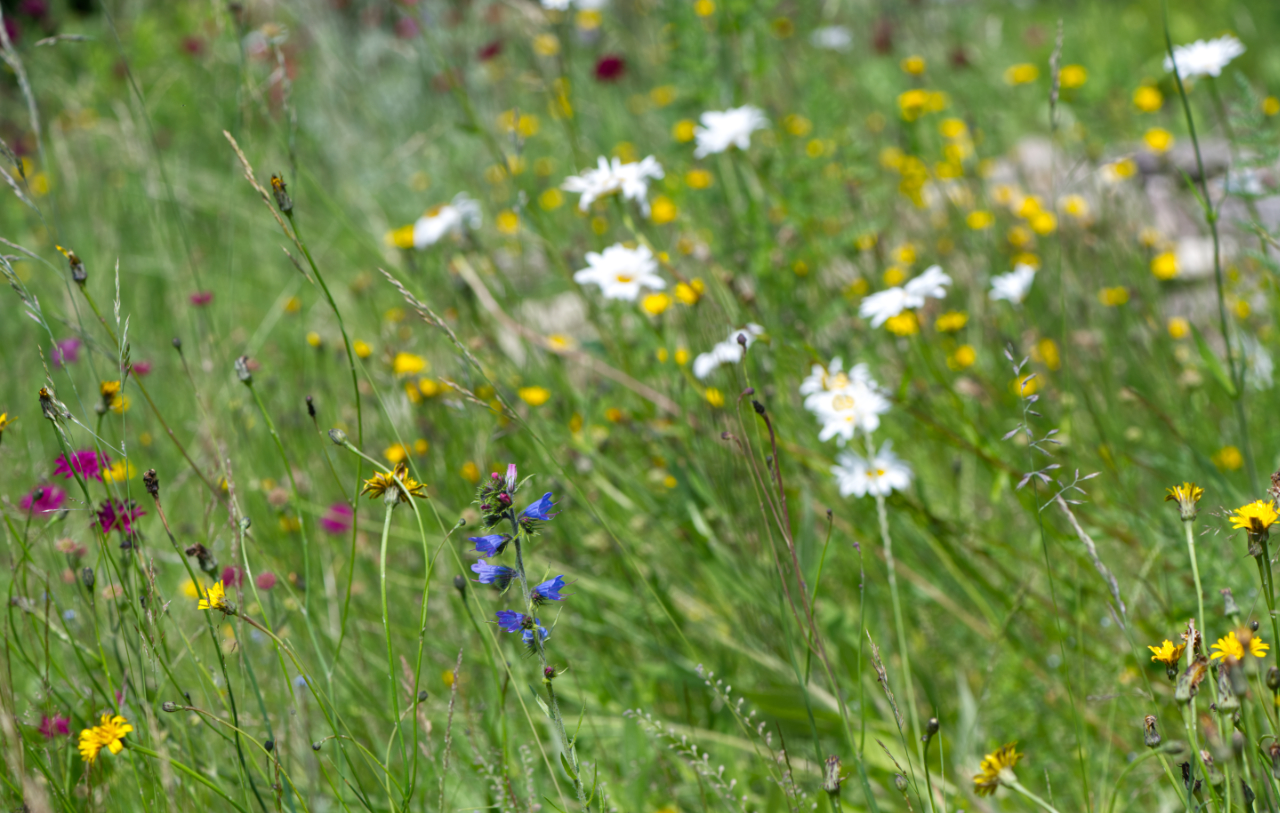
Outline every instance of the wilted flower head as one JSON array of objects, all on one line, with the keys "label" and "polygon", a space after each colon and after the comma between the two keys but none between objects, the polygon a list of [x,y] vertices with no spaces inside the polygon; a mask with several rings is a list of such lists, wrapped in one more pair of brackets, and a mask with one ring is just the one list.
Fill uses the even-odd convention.
[{"label": "wilted flower head", "polygon": [[380,472],[365,481],[361,494],[366,494],[375,499],[384,496],[388,490],[398,494],[399,502],[408,502],[410,495],[424,499],[428,497],[426,485],[415,480],[409,476],[407,462],[403,460],[396,464],[393,472]]}]

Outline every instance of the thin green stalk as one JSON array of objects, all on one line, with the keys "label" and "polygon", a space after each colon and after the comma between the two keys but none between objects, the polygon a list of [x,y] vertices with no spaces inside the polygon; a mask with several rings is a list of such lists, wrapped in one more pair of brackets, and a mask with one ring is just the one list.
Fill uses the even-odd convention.
[{"label": "thin green stalk", "polygon": [[1277,656],[1277,664],[1280,664],[1280,620],[1276,616],[1274,580],[1270,558],[1268,537],[1264,535],[1260,541],[1262,555],[1257,557],[1263,590],[1273,631],[1272,649]]},{"label": "thin green stalk", "polygon": [[[917,740],[918,757],[924,762],[924,744],[919,740],[921,728],[919,724],[915,693],[905,626],[897,583],[895,561],[892,550],[892,539],[888,522],[885,500],[883,494],[876,494],[876,502],[880,531],[883,544],[888,580],[907,697],[912,737]],[[868,438],[869,453],[874,456],[874,449],[870,448],[870,439]]]},{"label": "thin green stalk", "polygon": [[1205,618],[1202,586],[1199,572],[1192,521],[1183,521],[1184,530],[1195,587],[1198,606],[1198,614],[1196,620],[1197,628],[1203,634],[1205,630],[1204,623]]},{"label": "thin green stalk", "polygon": [[1058,813],[1058,811],[1050,804],[1028,790],[1016,780],[1002,780],[1002,784],[1017,792],[1040,807],[1048,813]]},{"label": "thin green stalk", "polygon": [[[387,594],[386,564],[389,533],[393,509],[401,497],[398,491],[392,494],[392,500],[386,506],[381,537],[379,565],[381,608],[383,625],[385,634],[390,695],[390,708],[393,731],[387,745],[386,763],[390,766],[390,750],[394,740],[400,732],[400,715],[395,667],[389,618]],[[387,791],[389,800],[391,797],[391,789],[388,777]],[[401,749],[403,758],[404,744],[401,735]]]},{"label": "thin green stalk", "polygon": [[244,808],[201,773],[182,763],[167,757],[162,757],[158,753],[147,748],[136,744],[128,744],[128,751],[135,752],[158,760],[167,759],[170,765],[211,790],[225,800],[241,813],[248,813]]}]

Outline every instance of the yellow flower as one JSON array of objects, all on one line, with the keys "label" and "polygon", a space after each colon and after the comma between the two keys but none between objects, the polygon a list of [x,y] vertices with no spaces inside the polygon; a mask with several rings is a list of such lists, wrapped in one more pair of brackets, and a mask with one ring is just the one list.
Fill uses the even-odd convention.
[{"label": "yellow flower", "polygon": [[118,379],[114,381],[102,381],[100,384],[100,394],[105,405],[110,406],[118,396],[121,390],[121,383]]},{"label": "yellow flower", "polygon": [[[1227,659],[1242,660],[1246,652],[1245,643],[1239,640],[1235,631],[1231,631],[1224,637],[1219,639],[1211,648],[1216,651],[1211,654],[1211,659]],[[1248,654],[1258,658],[1264,658],[1269,646],[1256,637],[1251,635],[1248,640],[1247,649]]]},{"label": "yellow flower", "polygon": [[415,354],[404,352],[398,352],[394,358],[393,363],[393,371],[398,376],[403,376],[412,375],[427,371],[429,368],[428,362],[421,356]]},{"label": "yellow flower", "polygon": [[1243,529],[1252,534],[1264,534],[1280,517],[1270,502],[1259,500],[1241,507],[1235,511],[1231,519],[1233,529]]},{"label": "yellow flower", "polygon": [[1137,171],[1137,163],[1131,158],[1126,157],[1102,166],[1103,179],[1110,183],[1117,183],[1123,180],[1133,177]]},{"label": "yellow flower", "polygon": [[964,328],[967,323],[968,317],[967,313],[958,311],[950,311],[939,316],[935,322],[935,329],[941,332],[956,332]]},{"label": "yellow flower", "polygon": [[673,127],[672,134],[674,139],[679,142],[684,143],[694,140],[695,122],[691,120],[686,119],[678,121]]},{"label": "yellow flower", "polygon": [[422,396],[429,398],[434,397],[441,392],[441,385],[437,382],[428,378],[420,378],[417,383],[418,388]]},{"label": "yellow flower", "polygon": [[671,297],[664,293],[654,293],[645,296],[642,300],[641,305],[642,309],[651,316],[657,316],[666,311],[671,305],[673,301]]},{"label": "yellow flower", "polygon": [[1196,505],[1204,493],[1204,489],[1186,480],[1181,486],[1168,487],[1165,501],[1173,501],[1178,504],[1181,520],[1186,521],[1194,520],[1198,510]]},{"label": "yellow flower", "polygon": [[710,187],[713,182],[713,177],[709,171],[702,169],[694,169],[685,174],[685,181],[688,186],[694,189],[705,189]]},{"label": "yellow flower", "polygon": [[366,359],[370,357],[372,353],[372,349],[369,344],[361,340],[357,340],[353,342],[353,350],[356,356],[362,359]]},{"label": "yellow flower", "polygon": [[527,138],[537,134],[540,128],[540,122],[536,115],[520,112],[517,120],[517,111],[509,110],[499,114],[497,121],[499,129],[508,134],[518,131],[521,136]]},{"label": "yellow flower", "polygon": [[966,216],[966,225],[973,230],[982,230],[988,228],[994,224],[994,217],[991,212],[984,210],[975,210]]},{"label": "yellow flower", "polygon": [[1059,76],[1060,86],[1065,89],[1071,89],[1080,87],[1087,81],[1088,77],[1087,71],[1083,66],[1076,64],[1064,66],[1061,70]]},{"label": "yellow flower", "polygon": [[1162,153],[1168,151],[1174,142],[1174,135],[1167,130],[1159,127],[1148,129],[1143,137],[1144,142],[1153,152]]},{"label": "yellow flower", "polygon": [[217,609],[225,612],[229,609],[224,586],[221,579],[209,588],[199,600],[197,609],[204,610]]},{"label": "yellow flower", "polygon": [[711,406],[718,408],[723,406],[725,401],[723,393],[719,390],[715,388],[707,388],[703,396]]},{"label": "yellow flower", "polygon": [[95,762],[101,750],[105,747],[115,756],[124,748],[123,738],[134,729],[123,716],[102,714],[99,725],[81,731],[79,744],[79,751],[83,761],[91,765]]},{"label": "yellow flower", "polygon": [[414,247],[414,224],[409,224],[387,232],[385,239],[388,244],[394,247],[402,249],[410,249]]},{"label": "yellow flower", "polygon": [[407,448],[401,443],[396,443],[387,447],[383,452],[384,458],[394,465],[398,464],[406,459],[409,453]]},{"label": "yellow flower", "polygon": [[1003,774],[1007,771],[1011,772],[1023,755],[1016,752],[1016,741],[1005,745],[993,752],[985,756],[980,765],[980,772],[973,777],[975,795],[988,796],[994,793],[1001,783]]},{"label": "yellow flower", "polygon": [[899,94],[898,101],[901,118],[908,122],[917,120],[926,110],[930,102],[929,93],[921,89],[912,89]]},{"label": "yellow flower", "polygon": [[429,443],[425,438],[420,438],[414,441],[414,453],[420,456],[426,455],[429,450]]},{"label": "yellow flower", "polygon": [[311,331],[306,334],[305,339],[308,345],[313,348],[319,348],[322,343],[322,338],[318,332]]},{"label": "yellow flower", "polygon": [[467,461],[461,468],[459,472],[462,477],[473,484],[478,483],[481,477],[481,473],[476,463],[472,461]]},{"label": "yellow flower", "polygon": [[713,0],[696,0],[694,7],[695,14],[701,17],[706,17],[710,16],[715,12],[716,6]]},{"label": "yellow flower", "polygon": [[500,233],[508,235],[513,235],[518,232],[520,222],[519,217],[513,210],[505,210],[497,215],[495,222],[497,228]]},{"label": "yellow flower", "polygon": [[674,221],[678,214],[678,208],[674,202],[668,197],[664,195],[657,195],[652,202],[651,217],[651,221],[656,225],[661,225]]},{"label": "yellow flower", "polygon": [[689,361],[690,353],[686,348],[680,347],[682,348],[677,348],[674,354],[674,360],[678,366],[685,366]]},{"label": "yellow flower", "polygon": [[543,210],[550,211],[555,209],[563,204],[563,195],[559,189],[553,187],[549,188],[539,195],[538,201],[539,205]]},{"label": "yellow flower", "polygon": [[955,118],[949,118],[943,120],[939,125],[939,132],[944,138],[951,139],[958,139],[963,137],[967,132],[967,125],[963,119]]},{"label": "yellow flower", "polygon": [[127,480],[134,479],[137,475],[136,467],[129,461],[121,460],[113,463],[109,466],[102,470],[102,479],[103,483],[123,482]]},{"label": "yellow flower", "polygon": [[906,273],[899,267],[894,265],[887,268],[882,276],[882,280],[886,286],[892,287],[900,285],[906,278]]},{"label": "yellow flower", "polygon": [[954,353],[948,357],[947,362],[948,366],[954,370],[960,370],[965,369],[973,365],[976,361],[977,356],[975,348],[967,344],[959,346]]},{"label": "yellow flower", "polygon": [[788,114],[782,121],[783,128],[792,136],[801,137],[809,134],[812,130],[812,122],[807,118],[798,114]]},{"label": "yellow flower", "polygon": [[189,579],[182,583],[180,588],[184,595],[191,599],[199,598],[201,594],[201,587],[195,580]]},{"label": "yellow flower", "polygon": [[1168,332],[1171,338],[1178,340],[1185,338],[1190,332],[1190,325],[1188,320],[1182,317],[1171,317],[1167,323]]},{"label": "yellow flower", "polygon": [[1169,640],[1165,640],[1160,647],[1150,646],[1147,647],[1153,654],[1151,660],[1162,663],[1171,668],[1176,668],[1182,654],[1186,647],[1186,643],[1175,645]]},{"label": "yellow flower", "polygon": [[683,304],[687,306],[693,306],[698,302],[705,288],[705,285],[700,278],[696,278],[687,283],[681,282],[676,285],[675,290],[676,298]]},{"label": "yellow flower", "polygon": [[1042,211],[1031,217],[1029,221],[1030,226],[1033,231],[1042,236],[1050,234],[1057,228],[1057,220],[1053,213],[1046,211]]},{"label": "yellow flower", "polygon": [[0,437],[2,437],[4,432],[10,424],[17,420],[16,418],[10,418],[7,412],[0,412]]},{"label": "yellow flower", "polygon": [[1231,444],[1222,448],[1212,456],[1211,460],[1215,466],[1222,471],[1236,471],[1243,467],[1243,457],[1239,449]]},{"label": "yellow flower", "polygon": [[1151,86],[1142,86],[1134,91],[1133,100],[1134,105],[1142,112],[1154,112],[1160,109],[1163,104],[1163,95],[1159,90]]},{"label": "yellow flower", "polygon": [[1039,77],[1039,71],[1038,67],[1030,63],[1021,63],[1008,67],[1004,73],[1004,80],[1007,84],[1016,86],[1033,82]]},{"label": "yellow flower", "polygon": [[425,499],[428,495],[425,484],[420,483],[409,476],[407,463],[403,460],[397,463],[393,472],[377,473],[366,481],[360,494],[366,494],[375,499],[383,496],[389,490],[394,489],[398,492],[399,502],[408,502],[410,495]]},{"label": "yellow flower", "polygon": [[676,87],[669,85],[663,85],[652,89],[649,93],[650,100],[658,107],[664,107],[670,104],[676,99],[677,93]]},{"label": "yellow flower", "polygon": [[1041,339],[1033,348],[1033,358],[1044,363],[1047,368],[1051,370],[1058,370],[1061,365],[1060,352],[1057,344],[1053,339],[1045,337]]},{"label": "yellow flower", "polygon": [[554,56],[560,52],[560,44],[558,39],[553,34],[545,33],[536,36],[533,41],[533,49],[538,55],[545,56]]},{"label": "yellow flower", "polygon": [[1062,205],[1063,209],[1068,215],[1077,220],[1085,220],[1090,216],[1089,206],[1085,198],[1077,194],[1066,195],[1062,200]]},{"label": "yellow flower", "polygon": [[1168,280],[1174,278],[1178,272],[1177,255],[1173,252],[1164,252],[1157,255],[1151,260],[1150,267],[1152,273],[1157,279],[1164,280]]},{"label": "yellow flower", "polygon": [[1262,110],[1265,116],[1273,116],[1280,113],[1280,99],[1274,96],[1267,96],[1262,103]]},{"label": "yellow flower", "polygon": [[1122,286],[1102,288],[1099,292],[1099,299],[1102,304],[1107,307],[1116,307],[1126,304],[1129,300],[1129,292],[1127,288]]},{"label": "yellow flower", "polygon": [[914,312],[908,310],[886,320],[885,327],[892,333],[899,336],[906,336],[913,335],[919,332],[919,322]]},{"label": "yellow flower", "polygon": [[536,386],[531,386],[518,389],[518,396],[529,405],[536,407],[543,405],[549,400],[551,393],[547,388]]},{"label": "yellow flower", "polygon": [[1008,241],[1014,248],[1023,248],[1029,245],[1034,238],[1030,230],[1023,226],[1018,225],[1011,228],[1006,236]]},{"label": "yellow flower", "polygon": [[1038,387],[1039,379],[1032,374],[1028,374],[1017,378],[1012,381],[1010,386],[1012,391],[1021,397],[1027,397],[1036,393]]},{"label": "yellow flower", "polygon": [[924,73],[926,69],[926,62],[921,56],[911,56],[902,60],[900,64],[901,69],[906,73],[911,75],[918,76]]}]

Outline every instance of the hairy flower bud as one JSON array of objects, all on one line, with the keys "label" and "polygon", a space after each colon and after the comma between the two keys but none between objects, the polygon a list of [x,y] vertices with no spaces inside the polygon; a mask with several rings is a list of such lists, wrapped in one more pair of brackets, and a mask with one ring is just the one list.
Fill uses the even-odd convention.
[{"label": "hairy flower bud", "polygon": [[252,384],[252,373],[249,366],[250,359],[247,355],[243,355],[236,359],[234,366],[237,376],[241,382],[248,386]]},{"label": "hairy flower bud", "polygon": [[82,582],[87,590],[93,590],[95,583],[95,574],[92,567],[85,567],[82,572]]},{"label": "hairy flower bud", "polygon": [[461,597],[465,600],[466,596],[467,580],[463,575],[456,575],[453,580],[453,584],[455,588],[459,593]]},{"label": "hairy flower bud", "polygon": [[839,757],[834,755],[826,757],[824,768],[823,779],[823,790],[832,796],[839,796],[841,785],[840,771],[841,767]]},{"label": "hairy flower bud", "polygon": [[162,711],[169,713],[173,713],[179,710],[179,708],[177,704],[171,701],[164,701],[161,707]]},{"label": "hairy flower bud", "polygon": [[1146,747],[1154,749],[1161,744],[1161,736],[1158,731],[1157,724],[1157,718],[1153,715],[1147,715],[1144,720],[1144,743]]},{"label": "hairy flower bud", "polygon": [[335,428],[328,431],[329,439],[336,445],[343,446],[347,443],[347,435],[340,429]]}]

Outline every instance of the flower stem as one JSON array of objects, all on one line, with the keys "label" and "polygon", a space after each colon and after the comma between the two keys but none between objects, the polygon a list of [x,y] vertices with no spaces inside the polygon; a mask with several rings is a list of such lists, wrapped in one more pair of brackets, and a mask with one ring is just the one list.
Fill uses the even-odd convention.
[{"label": "flower stem", "polygon": [[1197,627],[1203,636],[1205,631],[1204,622],[1204,612],[1203,593],[1199,571],[1192,522],[1184,521],[1183,523],[1188,551],[1195,587],[1198,606],[1198,613],[1196,621]]},{"label": "flower stem", "polygon": [[892,551],[892,541],[888,523],[886,506],[884,496],[877,493],[876,502],[880,528],[884,549],[889,585],[907,698],[908,710],[911,723],[911,736],[917,739],[917,748],[922,763],[924,759],[923,746],[918,739],[920,730],[914,688],[914,681],[910,663],[909,652],[896,577],[896,566]]},{"label": "flower stem", "polygon": [[[1273,631],[1272,647],[1275,652],[1280,653],[1280,622],[1277,618],[1275,605],[1274,584],[1274,579],[1270,560],[1269,541],[1265,536],[1261,541],[1262,554],[1259,558],[1259,567],[1263,590]],[[1276,662],[1280,665],[1280,656]]]},{"label": "flower stem", "polygon": [[[393,725],[393,738],[399,733],[400,723],[400,716],[393,650],[389,622],[387,594],[386,564],[389,532],[394,503],[386,508],[381,538],[379,566],[382,619],[385,633],[389,682],[391,697],[390,708]],[[385,760],[390,765],[390,751],[392,743],[389,739],[387,746],[387,756]],[[391,788],[388,780],[387,791],[389,800],[391,797]],[[398,493],[394,499],[399,499]]]},{"label": "flower stem", "polygon": [[[167,757],[170,765],[208,788],[220,796],[241,813],[247,813],[244,808],[201,773],[182,763]],[[163,759],[160,754],[145,747],[135,744],[128,744],[128,750],[159,760]]]},{"label": "flower stem", "polygon": [[1001,781],[1008,787],[1022,795],[1039,806],[1048,813],[1059,813],[1056,809],[1047,802],[1042,799],[1025,788],[1022,784],[1015,779],[1010,781]]}]

